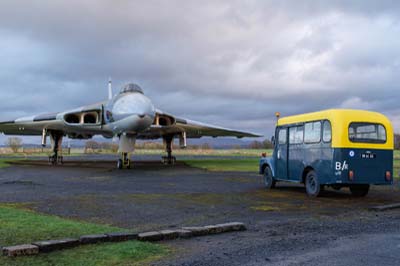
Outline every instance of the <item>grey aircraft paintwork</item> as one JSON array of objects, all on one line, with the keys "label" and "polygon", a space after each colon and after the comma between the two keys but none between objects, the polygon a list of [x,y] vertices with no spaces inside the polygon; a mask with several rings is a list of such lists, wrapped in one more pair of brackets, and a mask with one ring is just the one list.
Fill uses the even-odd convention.
[{"label": "grey aircraft paintwork", "polygon": [[50,136],[54,153],[49,160],[55,165],[63,158],[58,155],[63,137],[67,136],[73,139],[89,139],[96,135],[101,135],[106,138],[120,137],[119,150],[121,158],[118,162],[119,169],[125,166],[130,167],[129,153],[133,152],[136,139],[154,139],[163,138],[168,156],[163,158],[164,162],[171,164],[176,160],[172,155],[172,142],[175,137],[179,138],[181,147],[186,147],[186,138],[199,138],[203,136],[217,137],[222,136],[230,136],[239,138],[248,137],[259,137],[259,135],[220,127],[180,118],[156,109],[149,98],[145,96],[141,88],[135,84],[128,84],[116,95],[112,97],[111,83],[109,83],[109,100],[95,104],[82,107],[64,112],[19,118],[15,120],[0,122],[0,132],[9,135],[37,135],[42,136],[42,145],[46,145],[47,136]]}]

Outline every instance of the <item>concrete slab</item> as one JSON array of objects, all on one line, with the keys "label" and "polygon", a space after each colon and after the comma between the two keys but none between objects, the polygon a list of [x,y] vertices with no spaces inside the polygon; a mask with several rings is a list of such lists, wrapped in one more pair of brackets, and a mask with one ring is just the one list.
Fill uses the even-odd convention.
[{"label": "concrete slab", "polygon": [[224,228],[220,226],[214,225],[211,225],[203,227],[208,230],[208,234],[219,234],[224,232]]},{"label": "concrete slab", "polygon": [[81,244],[93,244],[97,243],[110,241],[109,237],[107,235],[103,234],[99,234],[97,235],[87,235],[81,236],[79,240]]},{"label": "concrete slab", "polygon": [[39,247],[35,245],[27,244],[23,245],[19,245],[15,246],[3,247],[2,251],[4,256],[12,257],[23,256],[31,255],[35,255],[39,253]]},{"label": "concrete slab", "polygon": [[378,206],[374,206],[369,208],[369,210],[376,211],[383,211],[387,210],[396,209],[400,208],[400,203],[396,203],[392,204]]},{"label": "concrete slab", "polygon": [[138,240],[143,241],[147,241],[151,242],[155,241],[159,241],[163,240],[163,234],[161,234],[161,232],[152,231],[154,232],[150,232],[140,233],[138,236]]},{"label": "concrete slab", "polygon": [[108,233],[106,234],[111,242],[119,242],[132,240],[136,240],[138,237],[138,233],[128,232],[118,232],[114,233]]},{"label": "concrete slab", "polygon": [[55,240],[39,241],[32,243],[34,245],[39,247],[39,251],[42,252],[49,252],[62,249],[75,247],[79,245],[79,240],[77,239],[63,239],[59,240]]},{"label": "concrete slab", "polygon": [[204,236],[209,234],[209,229],[208,229],[204,227],[184,227],[181,229],[191,231],[193,236]]},{"label": "concrete slab", "polygon": [[222,230],[222,232],[242,231],[248,230],[247,229],[244,223],[238,222],[231,222],[229,223],[220,224],[214,225],[218,227]]},{"label": "concrete slab", "polygon": [[178,233],[179,237],[179,238],[188,239],[186,238],[191,238],[193,236],[192,232],[188,230],[179,229],[175,231]]},{"label": "concrete slab", "polygon": [[162,234],[163,238],[163,240],[170,240],[177,239],[179,237],[179,233],[175,230],[163,230],[159,232]]}]

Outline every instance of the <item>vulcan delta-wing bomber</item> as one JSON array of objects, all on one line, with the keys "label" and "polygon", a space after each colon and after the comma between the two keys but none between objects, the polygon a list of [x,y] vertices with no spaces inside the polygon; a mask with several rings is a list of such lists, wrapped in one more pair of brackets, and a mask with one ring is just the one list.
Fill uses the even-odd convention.
[{"label": "vulcan delta-wing bomber", "polygon": [[120,169],[124,167],[131,168],[130,154],[134,151],[136,139],[163,139],[167,156],[162,157],[163,163],[172,164],[177,160],[172,155],[172,146],[174,138],[179,138],[180,147],[186,147],[186,138],[199,138],[203,136],[217,137],[222,136],[230,136],[239,138],[248,137],[260,137],[255,134],[233,130],[180,118],[156,109],[149,98],[145,96],[142,89],[137,84],[126,84],[117,95],[113,95],[110,81],[108,91],[109,99],[103,102],[78,108],[64,112],[25,117],[10,121],[0,122],[0,132],[9,135],[34,135],[41,136],[43,146],[46,146],[47,136],[51,138],[52,154],[49,158],[50,163],[55,164],[62,163],[61,149],[63,137],[67,136],[72,139],[89,139],[96,135],[101,135],[106,138],[118,137],[119,141],[119,151],[120,157],[116,166]]}]

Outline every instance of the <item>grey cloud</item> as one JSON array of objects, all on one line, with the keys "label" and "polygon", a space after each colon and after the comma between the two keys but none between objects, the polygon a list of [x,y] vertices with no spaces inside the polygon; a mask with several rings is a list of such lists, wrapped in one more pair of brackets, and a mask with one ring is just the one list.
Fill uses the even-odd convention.
[{"label": "grey cloud", "polygon": [[286,115],[342,106],[358,108],[364,106],[389,114],[394,120],[399,119],[396,99],[400,99],[399,78],[400,56],[398,35],[400,30],[399,19],[400,3],[393,1],[253,1],[7,1],[0,2],[0,65],[1,95],[5,102],[0,108],[0,119],[27,114],[62,110],[102,100],[106,97],[106,83],[109,76],[113,77],[115,89],[131,81],[139,83],[159,108],[182,116],[220,125],[263,133],[271,131],[274,123],[274,112],[279,111]]}]

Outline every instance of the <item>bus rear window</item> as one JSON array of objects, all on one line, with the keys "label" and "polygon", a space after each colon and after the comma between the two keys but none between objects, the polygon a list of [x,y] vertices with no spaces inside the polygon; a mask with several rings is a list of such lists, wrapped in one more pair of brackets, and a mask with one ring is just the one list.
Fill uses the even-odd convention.
[{"label": "bus rear window", "polygon": [[350,141],[354,142],[363,143],[386,143],[387,136],[386,135],[386,130],[383,125],[379,124],[371,123],[362,123],[356,122],[358,123],[351,123],[349,127],[349,137]]}]

